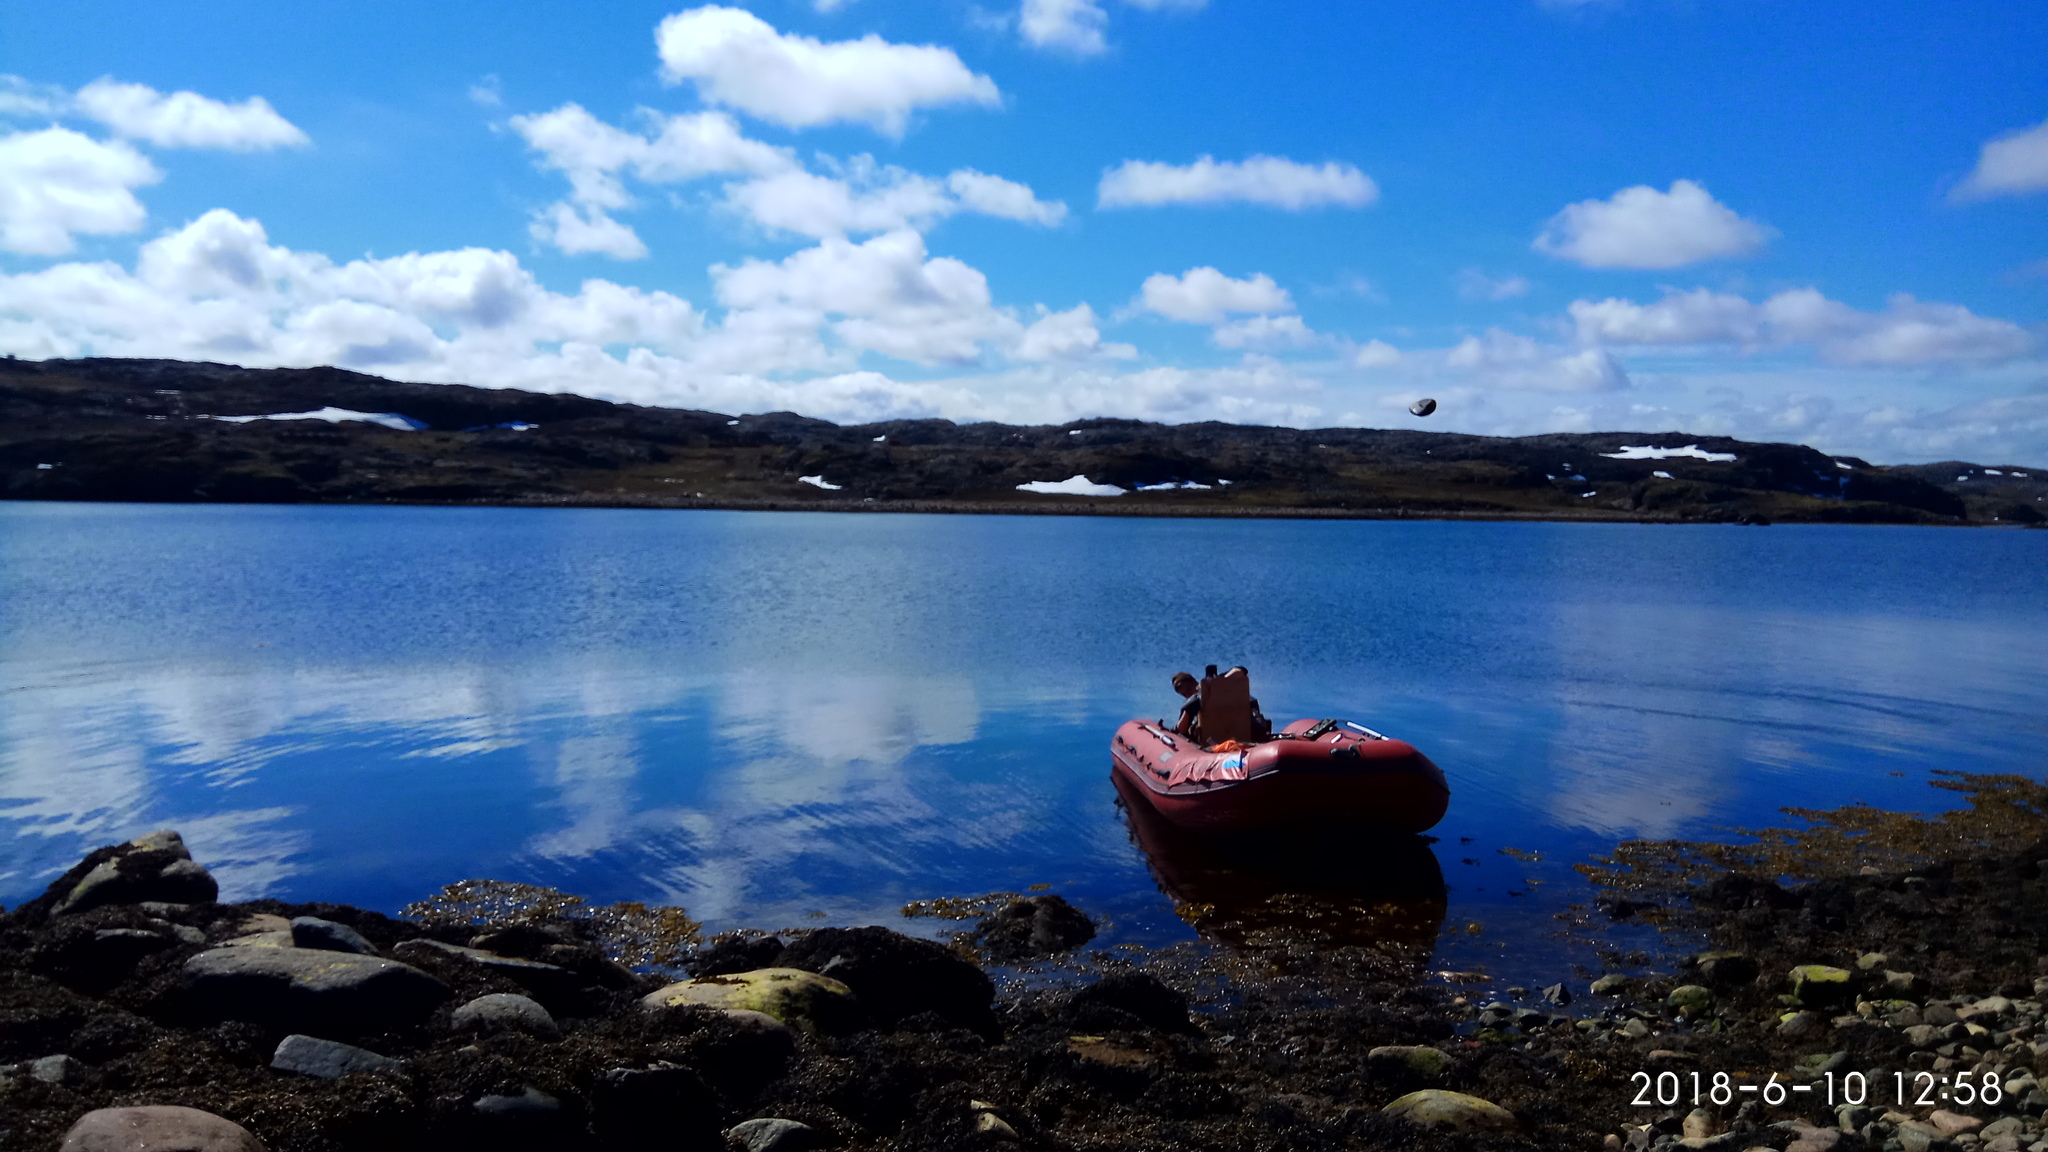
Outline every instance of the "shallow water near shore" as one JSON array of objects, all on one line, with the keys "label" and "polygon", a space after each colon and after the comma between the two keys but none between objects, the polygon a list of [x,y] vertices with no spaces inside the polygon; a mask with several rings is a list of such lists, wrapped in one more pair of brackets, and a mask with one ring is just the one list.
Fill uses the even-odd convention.
[{"label": "shallow water near shore", "polygon": [[[26,900],[91,847],[173,825],[234,899],[334,900],[390,911],[468,876],[538,883],[604,901],[681,903],[711,928],[880,923],[932,935],[957,925],[898,916],[907,901],[1048,885],[1105,923],[1098,947],[1195,939],[1174,905],[1223,903],[1246,931],[1346,893],[1373,912],[1362,929],[1432,949],[1432,967],[1537,976],[1584,955],[1556,939],[1558,912],[1591,896],[1570,866],[1626,837],[1709,837],[1725,826],[1782,823],[1777,808],[1863,802],[1916,811],[1957,806],[1926,785],[1930,769],[2039,774],[2048,759],[2048,533],[1895,528],[1149,520],[577,510],[23,504],[0,504],[0,903]],[[1145,837],[1116,806],[1106,742],[1121,719],[1171,713],[1170,672],[1244,662],[1270,716],[1345,716],[1414,742],[1445,768],[1454,796],[1435,843],[1321,844],[1285,860]]]}]

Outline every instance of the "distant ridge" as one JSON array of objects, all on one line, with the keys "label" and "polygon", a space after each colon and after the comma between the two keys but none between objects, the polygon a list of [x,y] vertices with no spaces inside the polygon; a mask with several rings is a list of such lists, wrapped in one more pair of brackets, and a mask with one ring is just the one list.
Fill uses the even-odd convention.
[{"label": "distant ridge", "polygon": [[2048,469],[1955,462],[1885,467],[1800,446],[1667,432],[1609,432],[1504,438],[1412,430],[1312,429],[1091,419],[1051,428],[906,420],[845,427],[788,413],[744,417],[471,386],[400,383],[336,368],[260,369],[178,361],[110,359],[27,361],[0,359],[0,493],[10,499],[174,502],[387,503],[1208,516],[1410,517],[1769,523],[1779,521],[2031,526],[2048,522]]}]

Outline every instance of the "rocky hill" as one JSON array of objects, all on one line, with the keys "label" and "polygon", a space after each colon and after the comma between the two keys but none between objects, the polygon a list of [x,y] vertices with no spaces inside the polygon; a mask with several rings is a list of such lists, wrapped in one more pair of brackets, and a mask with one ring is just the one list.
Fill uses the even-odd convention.
[{"label": "rocky hill", "polygon": [[[848,427],[786,413],[748,416],[618,404],[578,396],[398,382],[332,368],[252,370],[218,364],[109,359],[34,361],[0,360],[0,494],[10,499],[202,502],[430,503],[1227,516],[1440,517],[1676,521],[1806,521],[2034,525],[2048,519],[2048,469],[1955,462],[1886,467],[1801,447],[1668,432],[1618,432],[1502,438],[1408,430],[1275,428],[1214,423],[1167,425],[1101,418],[1051,428],[909,420]],[[326,418],[264,418],[326,411]]]}]

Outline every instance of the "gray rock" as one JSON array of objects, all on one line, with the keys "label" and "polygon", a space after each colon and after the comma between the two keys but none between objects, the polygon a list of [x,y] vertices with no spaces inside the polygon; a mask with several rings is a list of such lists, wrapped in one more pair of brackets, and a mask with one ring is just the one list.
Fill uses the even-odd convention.
[{"label": "gray rock", "polygon": [[1914,1048],[1924,1049],[1932,1047],[1942,1042],[1944,1028],[1931,1023],[1924,1023],[1907,1027],[1903,1032],[1907,1040]]},{"label": "gray rock", "polygon": [[1782,1015],[1776,1031],[1786,1038],[1796,1039],[1816,1034],[1821,1028],[1823,1021],[1819,1014],[1811,1011],[1799,1011]]},{"label": "gray rock", "polygon": [[1952,1147],[1952,1143],[1931,1127],[1917,1122],[1909,1122],[1898,1125],[1896,1137],[1906,1152],[1937,1152]]},{"label": "gray rock", "polygon": [[451,995],[448,985],[404,963],[347,953],[287,947],[271,948],[217,948],[193,957],[184,964],[184,990],[191,1007],[205,1017],[245,1020],[288,1031],[354,1035],[414,1024]]},{"label": "gray rock", "polygon": [[495,993],[481,996],[455,1009],[450,1019],[451,1027],[460,1032],[492,1033],[514,1031],[550,1039],[557,1038],[561,1035],[559,1026],[550,1013],[539,1003],[527,997],[515,994]]},{"label": "gray rock", "polygon": [[748,1152],[797,1152],[814,1147],[818,1143],[816,1130],[796,1121],[779,1118],[756,1118],[738,1124],[725,1132],[728,1142]]},{"label": "gray rock", "polygon": [[402,1062],[365,1049],[301,1034],[287,1036],[277,1047],[270,1065],[273,1069],[324,1079],[336,1079],[351,1073],[393,1073],[402,1070]]},{"label": "gray rock", "polygon": [[376,948],[352,928],[335,922],[308,916],[292,919],[290,931],[293,945],[302,948],[370,955],[376,955]]},{"label": "gray rock", "polygon": [[179,834],[166,830],[143,836],[118,847],[117,854],[99,863],[78,880],[51,911],[56,915],[72,914],[107,905],[144,902],[185,903],[213,902],[219,893],[217,883],[204,868],[192,860]]},{"label": "gray rock", "polygon": [[67,1054],[57,1054],[40,1058],[29,1063],[28,1070],[30,1076],[42,1082],[63,1085],[74,1084],[83,1080],[88,1070],[86,1064]]},{"label": "gray rock", "polygon": [[1630,978],[1621,973],[1609,973],[1593,981],[1589,988],[1592,995],[1599,996],[1619,995],[1630,986]]},{"label": "gray rock", "polygon": [[173,1105],[102,1109],[87,1113],[72,1126],[61,1145],[60,1152],[217,1152],[267,1152],[266,1146],[247,1130],[215,1114]]},{"label": "gray rock", "polygon": [[1089,918],[1057,894],[1015,898],[1008,905],[981,919],[970,934],[972,939],[985,950],[990,959],[998,963],[1012,964],[1071,950],[1093,938],[1097,931]]},{"label": "gray rock", "polygon": [[1568,1005],[1572,1000],[1571,994],[1563,983],[1557,983],[1543,989],[1541,995],[1544,1000],[1554,1005],[1561,1006]]}]

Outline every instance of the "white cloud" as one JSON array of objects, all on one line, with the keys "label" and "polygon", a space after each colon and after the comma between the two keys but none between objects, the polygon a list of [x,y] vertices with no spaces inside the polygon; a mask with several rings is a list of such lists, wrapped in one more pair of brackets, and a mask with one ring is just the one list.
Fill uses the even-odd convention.
[{"label": "white cloud", "polygon": [[554,246],[567,255],[601,254],[622,260],[642,259],[648,255],[648,249],[632,228],[612,218],[600,209],[579,206],[566,202],[557,202],[538,212],[528,227],[534,239]]},{"label": "white cloud", "polygon": [[1459,296],[1468,300],[1502,301],[1527,295],[1531,283],[1525,278],[1515,274],[1495,279],[1476,268],[1466,268],[1459,271],[1454,279]]},{"label": "white cloud", "polygon": [[1137,355],[1136,348],[1126,343],[1105,344],[1101,337],[1098,319],[1090,306],[1085,303],[1063,312],[1053,312],[1040,305],[1038,319],[1026,328],[1013,354],[1016,359],[1031,362],[1077,362],[1095,359],[1131,359]]},{"label": "white cloud", "polygon": [[65,113],[72,104],[70,93],[61,87],[35,83],[16,75],[0,73],[0,116],[26,118],[55,118]]},{"label": "white cloud", "polygon": [[1039,201],[1029,186],[969,169],[953,171],[947,178],[947,187],[967,209],[983,214],[1023,222],[1051,226],[1064,221],[1067,211],[1065,203]]},{"label": "white cloud", "polygon": [[2020,195],[2048,191],[2048,120],[2038,125],[1993,139],[1983,145],[1977,165],[1951,195],[1954,200],[1978,200],[2010,195]]},{"label": "white cloud", "polygon": [[835,166],[832,177],[804,171],[791,171],[728,186],[725,203],[765,227],[819,238],[909,229],[922,230],[951,215],[969,211],[1043,225],[1057,224],[1067,214],[1064,203],[1039,201],[1028,186],[967,169],[955,171],[942,181],[876,162],[864,155]]},{"label": "white cloud", "polygon": [[1212,332],[1211,340],[1220,347],[1234,349],[1288,347],[1303,347],[1315,342],[1316,336],[1297,315],[1258,315],[1218,325]]},{"label": "white cloud", "polygon": [[1018,22],[1019,31],[1025,41],[1035,47],[1070,52],[1079,55],[1094,55],[1104,53],[1108,48],[1104,33],[1108,17],[1103,8],[1093,0],[1023,0]]},{"label": "white cloud", "polygon": [[1627,345],[1738,345],[1744,348],[1795,343],[1813,344],[1828,361],[1854,365],[1905,365],[1962,362],[1994,362],[2021,358],[2033,352],[2037,342],[2025,329],[2008,321],[1980,316],[1959,305],[1921,302],[1906,293],[1893,296],[1882,311],[1864,312],[1808,288],[1783,291],[1759,303],[1705,289],[1671,293],[1648,306],[1617,298],[1574,301],[1568,308],[1581,343]]},{"label": "white cloud", "polygon": [[1711,197],[1704,186],[1689,180],[1676,180],[1667,193],[1642,185],[1622,189],[1606,200],[1589,200],[1570,205],[1551,219],[1533,245],[1536,250],[1592,268],[1669,269],[1710,260],[1746,256],[1761,250],[1773,233],[1765,226],[1744,218]]},{"label": "white cloud", "polygon": [[503,103],[502,82],[496,74],[488,74],[477,83],[469,86],[468,95],[472,102],[485,107],[500,107]]},{"label": "white cloud", "polygon": [[905,229],[858,244],[831,238],[776,263],[750,259],[737,267],[716,266],[711,270],[720,303],[785,331],[801,329],[814,333],[819,323],[828,323],[834,334],[850,348],[870,350],[915,363],[971,363],[980,358],[984,341],[1016,342],[1023,326],[993,307],[986,279],[979,271],[954,258],[929,258],[921,236]]},{"label": "white cloud", "polygon": [[1144,309],[1181,322],[1214,324],[1223,322],[1230,313],[1266,314],[1293,311],[1292,297],[1263,272],[1245,281],[1229,278],[1213,267],[1202,266],[1190,270],[1178,278],[1164,273],[1150,275],[1142,285],[1139,304]]},{"label": "white cloud", "polygon": [[1329,162],[1318,165],[1301,164],[1284,158],[1258,155],[1241,162],[1218,162],[1206,154],[1190,165],[1177,166],[1159,162],[1130,160],[1104,174],[1098,186],[1098,208],[1145,207],[1173,204],[1209,205],[1231,203],[1261,204],[1295,211],[1324,206],[1362,207],[1375,201],[1379,191],[1374,181],[1352,165]]},{"label": "white cloud", "polygon": [[132,189],[157,182],[162,174],[134,148],[122,141],[99,142],[69,129],[52,127],[0,136],[0,248],[27,255],[60,255],[73,251],[75,234],[115,234],[136,231],[147,216]]},{"label": "white cloud", "polygon": [[227,104],[185,90],[166,95],[142,84],[117,82],[103,77],[78,90],[75,103],[83,114],[108,125],[118,134],[164,147],[201,148],[249,151],[308,146],[311,142],[304,132],[283,118],[262,97],[253,97],[239,104]]},{"label": "white cloud", "polygon": [[1001,97],[993,80],[970,71],[950,49],[890,43],[871,33],[858,40],[827,42],[777,31],[768,23],[741,9],[707,5],[666,17],[655,34],[665,81],[693,81],[704,100],[733,107],[761,119],[798,129],[840,122],[865,123],[888,135],[901,136],[915,110],[965,103],[996,107]]},{"label": "white cloud", "polygon": [[1374,339],[1356,349],[1352,354],[1350,360],[1352,366],[1365,369],[1387,368],[1402,362],[1402,354],[1398,349],[1378,339]]},{"label": "white cloud", "polygon": [[1451,349],[1442,359],[1447,368],[1472,375],[1493,386],[1511,389],[1552,392],[1603,392],[1626,388],[1631,382],[1619,362],[1603,349],[1591,348],[1572,353],[1545,346],[1535,340],[1495,328],[1480,336],[1470,336]]},{"label": "white cloud", "polygon": [[634,205],[621,177],[628,173],[647,183],[678,183],[712,175],[781,173],[796,168],[791,153],[745,137],[732,117],[718,111],[668,117],[644,108],[640,114],[651,130],[646,136],[607,124],[572,102],[546,113],[511,117],[508,123],[541,157],[541,167],[564,172],[571,184],[571,198],[538,211],[532,226],[534,236],[571,254],[597,252],[628,260],[645,256],[648,251],[630,227],[610,218],[609,213]]}]

